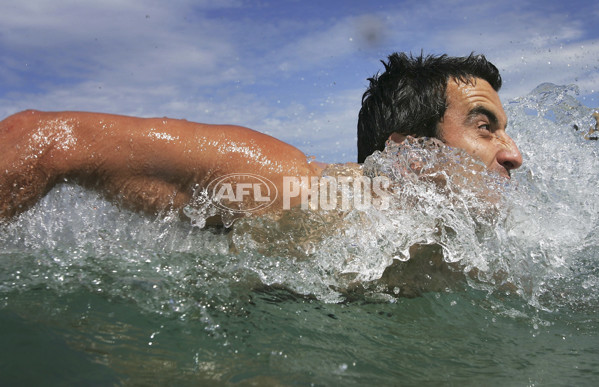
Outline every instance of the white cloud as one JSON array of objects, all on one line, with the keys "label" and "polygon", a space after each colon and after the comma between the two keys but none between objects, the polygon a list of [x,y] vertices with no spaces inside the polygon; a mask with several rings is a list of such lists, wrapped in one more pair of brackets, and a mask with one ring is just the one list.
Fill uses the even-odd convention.
[{"label": "white cloud", "polygon": [[506,80],[504,94],[507,99],[526,94],[539,84],[545,82],[549,82],[557,84],[577,84],[583,94],[589,94],[598,91],[597,77],[599,66],[599,39],[590,41],[580,42],[569,44],[560,44],[536,50],[531,50],[524,52],[508,53],[497,60],[497,64]]},{"label": "white cloud", "polygon": [[186,19],[186,14],[192,12],[190,5],[178,3],[178,8],[162,2],[102,2],[38,1],[16,3],[4,10],[0,19],[0,41],[5,51],[27,63],[6,63],[17,74],[23,71],[22,66],[27,65],[48,78],[93,80],[116,85],[157,83],[187,80],[191,76],[199,85],[214,84],[218,78],[214,76],[215,71],[222,75],[222,68],[235,53],[235,45],[228,40],[225,27],[209,19]]},{"label": "white cloud", "polygon": [[357,119],[360,106],[360,96],[364,90],[360,89],[350,89],[339,92],[330,93],[321,104],[320,109],[312,110],[308,109],[304,106],[297,106],[291,105],[282,107],[264,121],[264,125],[262,130],[276,137],[295,145],[307,154],[316,157],[318,161],[335,162],[356,161],[356,141]]},{"label": "white cloud", "polygon": [[387,28],[386,19],[375,14],[365,14],[358,16],[353,16],[342,18],[332,25],[321,28],[316,31],[308,30],[297,39],[288,43],[278,54],[282,58],[277,67],[282,71],[293,71],[310,69],[323,63],[348,57],[362,49],[377,48],[387,39]]}]

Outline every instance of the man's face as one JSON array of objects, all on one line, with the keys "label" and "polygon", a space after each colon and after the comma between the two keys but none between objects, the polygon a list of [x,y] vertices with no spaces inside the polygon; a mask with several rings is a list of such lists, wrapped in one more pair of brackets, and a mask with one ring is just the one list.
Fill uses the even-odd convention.
[{"label": "man's face", "polygon": [[509,178],[511,170],[520,167],[522,163],[522,157],[515,143],[506,133],[507,117],[502,106],[498,95],[488,82],[477,77],[471,84],[449,79],[447,87],[447,100],[448,106],[443,117],[438,126],[440,138],[449,146],[463,149],[472,156],[482,161],[489,169]]}]

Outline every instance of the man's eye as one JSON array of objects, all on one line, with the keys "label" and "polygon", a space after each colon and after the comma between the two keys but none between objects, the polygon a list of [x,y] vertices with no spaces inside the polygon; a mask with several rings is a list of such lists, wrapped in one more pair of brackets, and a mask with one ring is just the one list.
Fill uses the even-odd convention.
[{"label": "man's eye", "polygon": [[483,124],[478,126],[478,129],[483,130],[490,131],[490,129],[491,129],[489,124]]}]

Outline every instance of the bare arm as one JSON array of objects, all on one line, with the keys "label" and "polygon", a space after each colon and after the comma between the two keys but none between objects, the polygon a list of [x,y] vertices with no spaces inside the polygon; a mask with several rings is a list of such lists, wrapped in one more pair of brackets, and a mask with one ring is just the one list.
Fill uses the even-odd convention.
[{"label": "bare arm", "polygon": [[24,210],[36,202],[58,181],[65,178],[101,191],[110,198],[132,208],[152,213],[170,209],[178,209],[189,203],[195,186],[204,186],[214,179],[232,173],[253,173],[267,178],[280,188],[283,183],[283,176],[308,176],[320,174],[320,170],[316,165],[308,163],[304,154],[294,147],[264,134],[238,126],[208,125],[166,118],[141,118],[95,113],[25,111],[9,117],[0,123],[0,174],[0,217],[9,217]]}]

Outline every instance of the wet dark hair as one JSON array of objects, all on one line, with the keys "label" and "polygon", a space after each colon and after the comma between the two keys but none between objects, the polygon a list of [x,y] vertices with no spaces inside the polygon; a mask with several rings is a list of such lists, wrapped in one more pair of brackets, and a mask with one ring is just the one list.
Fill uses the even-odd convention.
[{"label": "wet dark hair", "polygon": [[394,132],[417,137],[440,137],[437,128],[447,108],[446,91],[448,80],[454,78],[466,83],[480,77],[485,80],[497,91],[501,88],[502,81],[498,69],[482,55],[471,55],[467,57],[450,57],[446,55],[436,56],[432,55],[415,57],[402,53],[394,53],[388,57],[388,63],[382,62],[386,71],[369,79],[370,84],[363,96],[358,122],[358,162],[363,162],[365,158],[377,150],[383,150],[387,139]]}]

